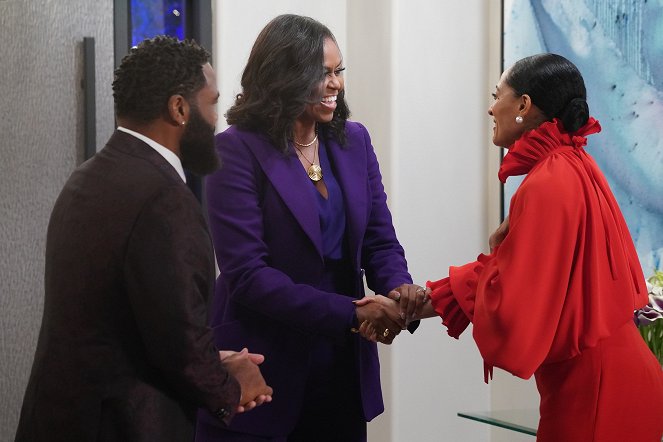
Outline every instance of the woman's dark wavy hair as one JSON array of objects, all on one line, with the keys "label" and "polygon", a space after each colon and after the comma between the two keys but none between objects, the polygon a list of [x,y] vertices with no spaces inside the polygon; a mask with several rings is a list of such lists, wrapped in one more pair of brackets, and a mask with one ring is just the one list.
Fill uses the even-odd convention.
[{"label": "woman's dark wavy hair", "polygon": [[589,118],[589,109],[586,100],[586,90],[583,78],[576,66],[568,60],[560,55],[549,53],[545,53],[524,58],[516,62],[508,71],[505,80],[518,96],[526,94],[530,96],[533,104],[537,106],[549,120],[557,118],[561,121],[566,131],[570,133],[574,132],[586,124]]},{"label": "woman's dark wavy hair", "polygon": [[[236,96],[235,102],[226,113],[227,122],[241,128],[265,133],[281,151],[287,152],[289,148],[288,140],[292,139],[294,122],[305,111],[306,105],[320,100],[318,91],[325,77],[323,46],[326,37],[336,41],[330,30],[324,25],[309,17],[288,14],[276,17],[267,24],[255,41],[241,79],[242,92]],[[337,97],[337,106],[331,122],[319,124],[319,134],[324,137],[333,137],[341,144],[346,143],[345,123],[350,113],[342,90]]]},{"label": "woman's dark wavy hair", "polygon": [[132,48],[115,71],[115,77],[113,83],[113,93],[115,104],[115,112],[118,117],[126,117],[138,122],[145,123],[152,121],[167,112],[167,102],[171,96],[179,94],[188,100],[207,83],[203,73],[203,65],[209,62],[210,56],[208,52],[192,40],[181,41],[175,38],[166,36],[158,36],[141,42],[137,47]]}]

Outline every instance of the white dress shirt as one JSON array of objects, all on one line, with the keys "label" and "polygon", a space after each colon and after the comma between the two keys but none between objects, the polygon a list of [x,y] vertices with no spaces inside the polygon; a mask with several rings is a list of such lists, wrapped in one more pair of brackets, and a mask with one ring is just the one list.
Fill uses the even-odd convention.
[{"label": "white dress shirt", "polygon": [[134,136],[147,144],[160,154],[164,159],[170,163],[180,176],[186,184],[186,179],[180,158],[175,153],[148,137],[144,135],[120,126],[117,129]]}]

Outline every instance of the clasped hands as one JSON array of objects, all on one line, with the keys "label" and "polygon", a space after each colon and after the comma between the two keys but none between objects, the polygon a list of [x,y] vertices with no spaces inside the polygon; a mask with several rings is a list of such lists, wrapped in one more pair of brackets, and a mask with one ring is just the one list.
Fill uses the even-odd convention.
[{"label": "clasped hands", "polygon": [[411,321],[435,315],[430,300],[430,289],[413,284],[404,284],[389,292],[386,296],[381,295],[367,296],[355,302],[357,319],[360,326],[357,332],[363,337],[373,342],[379,342],[389,345],[401,331],[405,329]]},{"label": "clasped hands", "polygon": [[[365,297],[360,300],[355,301],[357,318],[360,326],[357,332],[370,341],[391,344],[395,338],[411,321],[436,316],[436,313],[430,301],[430,288],[426,288],[412,284],[404,284],[391,291],[386,296],[378,295]],[[492,252],[503,242],[509,231],[509,218],[507,217],[489,239],[489,245]]]},{"label": "clasped hands", "polygon": [[251,353],[245,348],[239,352],[231,351],[220,351],[219,356],[221,361],[230,374],[234,376],[240,385],[241,391],[241,397],[236,412],[241,413],[252,409],[264,403],[271,402],[273,393],[272,388],[267,385],[262,375],[258,366],[264,362],[264,356],[260,354]]}]

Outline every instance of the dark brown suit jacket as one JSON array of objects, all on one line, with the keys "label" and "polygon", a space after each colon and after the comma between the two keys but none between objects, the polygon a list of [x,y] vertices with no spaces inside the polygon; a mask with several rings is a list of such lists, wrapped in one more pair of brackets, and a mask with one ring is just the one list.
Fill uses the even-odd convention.
[{"label": "dark brown suit jacket", "polygon": [[192,441],[196,407],[233,411],[239,401],[240,387],[220,363],[207,322],[207,305],[212,294],[215,274],[214,257],[206,223],[198,202],[170,164],[148,145],[128,134],[116,131],[104,148],[72,174],[57,200],[49,223],[46,251],[44,315],[33,367],[21,412],[16,441]]}]

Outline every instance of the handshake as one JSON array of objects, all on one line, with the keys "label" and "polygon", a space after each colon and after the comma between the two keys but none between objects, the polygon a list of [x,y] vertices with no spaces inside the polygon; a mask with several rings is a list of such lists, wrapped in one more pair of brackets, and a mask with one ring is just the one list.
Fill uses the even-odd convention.
[{"label": "handshake", "polygon": [[405,329],[410,322],[420,319],[435,316],[435,312],[430,301],[430,289],[412,284],[404,284],[389,292],[386,297],[382,295],[368,296],[354,302],[356,306],[356,314],[360,329],[353,329],[354,332],[358,333],[363,337],[373,342],[379,342],[389,345],[401,331]]},{"label": "handshake", "polygon": [[[412,321],[428,317],[437,316],[430,301],[430,289],[411,284],[404,284],[391,291],[385,296],[380,295],[368,296],[354,302],[356,306],[356,314],[360,327],[354,331],[370,341],[391,344],[397,335]],[[239,413],[245,412],[272,400],[272,388],[268,386],[260,372],[259,365],[263,363],[264,355],[250,353],[246,348],[239,352],[229,351],[219,351],[219,356],[224,366],[239,382],[241,389],[241,397],[239,405],[235,411]]]}]

